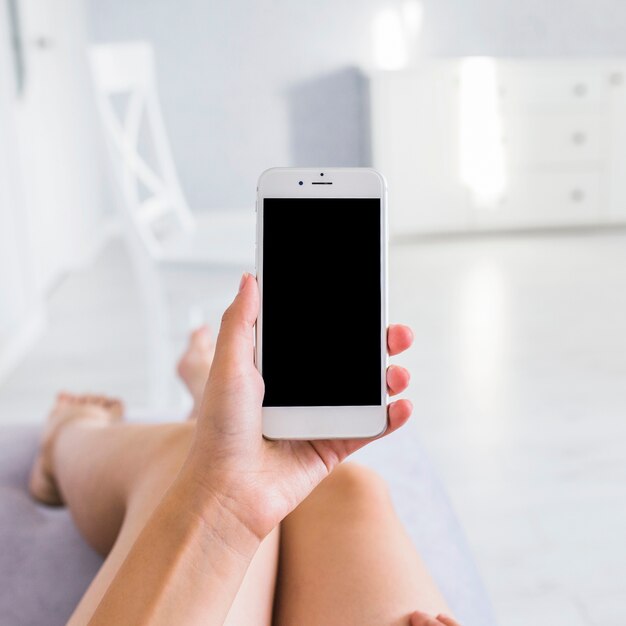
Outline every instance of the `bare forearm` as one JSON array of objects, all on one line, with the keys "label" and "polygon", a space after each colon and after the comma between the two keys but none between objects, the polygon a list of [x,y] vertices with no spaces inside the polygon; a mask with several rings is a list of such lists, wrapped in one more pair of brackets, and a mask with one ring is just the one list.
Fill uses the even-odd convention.
[{"label": "bare forearm", "polygon": [[[179,478],[164,498],[141,533],[99,605],[90,623],[94,626],[115,624],[119,626],[148,624],[192,624],[215,625],[223,623],[253,555],[259,544],[259,539],[240,523],[235,514],[184,478]],[[211,608],[209,614],[205,611],[208,604]]]}]

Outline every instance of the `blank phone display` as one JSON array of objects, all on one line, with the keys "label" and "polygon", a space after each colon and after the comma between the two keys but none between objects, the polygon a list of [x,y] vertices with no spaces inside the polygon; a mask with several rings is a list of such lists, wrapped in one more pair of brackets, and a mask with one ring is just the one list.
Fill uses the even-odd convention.
[{"label": "blank phone display", "polygon": [[264,406],[379,406],[382,402],[381,375],[381,307],[382,289],[381,266],[381,202],[379,198],[309,198],[303,199],[265,198],[263,202],[262,283],[262,373],[265,384]]}]

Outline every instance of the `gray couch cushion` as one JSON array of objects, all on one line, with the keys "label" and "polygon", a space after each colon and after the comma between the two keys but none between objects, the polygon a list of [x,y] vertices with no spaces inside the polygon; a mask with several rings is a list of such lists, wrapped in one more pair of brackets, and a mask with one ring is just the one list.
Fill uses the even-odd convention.
[{"label": "gray couch cushion", "polygon": [[[100,557],[86,545],[74,527],[66,509],[56,509],[40,506],[31,500],[26,490],[28,473],[37,444],[38,428],[18,426],[0,428],[0,625],[5,626],[53,626],[65,623],[101,563]],[[376,442],[356,456],[360,461],[377,469],[388,481],[400,515],[451,606],[465,626],[490,626],[494,624],[487,599],[467,549],[465,541],[442,489],[413,431],[408,427],[386,439]]]},{"label": "gray couch cushion", "polygon": [[0,624],[8,626],[60,625],[65,623],[101,564],[101,559],[83,540],[75,528],[66,510],[41,506],[32,501],[26,490],[28,473],[36,448],[39,429],[22,427],[6,428],[0,430]]}]

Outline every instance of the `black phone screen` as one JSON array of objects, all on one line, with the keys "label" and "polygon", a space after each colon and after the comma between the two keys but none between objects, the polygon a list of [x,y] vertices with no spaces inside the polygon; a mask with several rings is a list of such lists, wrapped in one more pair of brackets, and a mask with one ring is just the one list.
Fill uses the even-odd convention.
[{"label": "black phone screen", "polygon": [[381,405],[381,309],[382,287],[381,254],[381,200],[377,198],[309,198],[303,199],[265,198],[263,202],[262,285],[262,373],[265,384],[264,406],[348,406]]}]

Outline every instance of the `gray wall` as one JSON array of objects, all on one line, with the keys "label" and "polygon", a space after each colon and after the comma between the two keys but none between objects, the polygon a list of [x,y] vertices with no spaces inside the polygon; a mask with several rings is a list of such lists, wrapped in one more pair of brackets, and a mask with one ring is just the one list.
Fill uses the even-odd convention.
[{"label": "gray wall", "polygon": [[620,56],[626,54],[626,39],[624,31],[626,24],[626,1],[618,0],[426,0],[422,48],[425,54],[432,55],[457,56],[479,54],[499,56],[520,56],[524,57],[549,56]]},{"label": "gray wall", "polygon": [[[400,0],[232,0],[219,2],[200,0],[88,0],[91,30],[95,41],[146,39],[154,44],[157,56],[159,89],[172,145],[182,182],[192,208],[243,207],[251,205],[257,175],[266,168],[277,165],[362,165],[368,161],[366,123],[367,106],[357,105],[354,94],[363,93],[363,83],[349,67],[371,68],[371,22],[379,8],[401,4]],[[527,0],[518,3],[505,0],[425,0],[422,36],[418,47],[422,56],[450,56],[476,54],[511,56],[609,56],[626,54],[626,0]],[[310,116],[312,126],[305,131],[302,126]],[[309,109],[307,93],[320,95],[311,98]],[[335,116],[346,123],[332,123]]]}]

